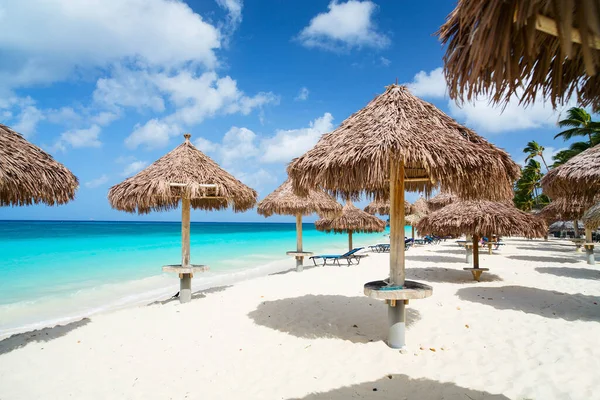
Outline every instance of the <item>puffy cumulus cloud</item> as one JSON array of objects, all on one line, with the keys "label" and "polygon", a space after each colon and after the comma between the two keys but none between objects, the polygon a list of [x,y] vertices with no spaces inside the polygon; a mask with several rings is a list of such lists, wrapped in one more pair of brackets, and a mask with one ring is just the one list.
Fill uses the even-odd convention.
[{"label": "puffy cumulus cloud", "polygon": [[340,46],[347,49],[364,47],[381,48],[388,46],[390,42],[389,38],[383,34],[378,32],[374,20],[374,15],[378,5],[370,1],[350,0],[341,4],[334,0],[329,4],[327,12],[321,13],[311,19],[310,23],[298,34],[298,40],[306,47],[315,47],[333,51],[339,50]]},{"label": "puffy cumulus cloud", "polygon": [[218,149],[218,145],[204,138],[200,137],[201,138],[195,139],[193,143],[196,148],[205,153],[209,153],[214,152]]},{"label": "puffy cumulus cloud", "polygon": [[289,130],[278,130],[273,137],[264,139],[261,144],[261,153],[262,151],[261,161],[266,163],[287,162],[304,153],[314,146],[322,134],[329,132],[333,129],[333,117],[330,113],[326,113],[321,117],[316,119],[310,123],[308,128],[295,129]]},{"label": "puffy cumulus cloud", "polygon": [[[126,60],[133,60],[153,66],[172,67],[190,63],[211,68],[218,64],[214,51],[220,47],[221,37],[218,28],[205,21],[181,0],[82,0],[75,2],[67,0],[4,1],[0,7],[0,19],[4,31],[0,38],[0,46],[3,50],[3,62],[0,66],[0,86],[21,87],[42,83],[46,84],[67,79],[76,71],[90,71]],[[229,0],[224,3],[236,3]]]},{"label": "puffy cumulus cloud", "polygon": [[416,74],[411,82],[406,84],[410,91],[415,95],[421,97],[440,98],[445,96],[447,92],[447,87],[445,79],[443,75],[443,69],[440,67],[429,72],[421,71]]},{"label": "puffy cumulus cloud", "polygon": [[68,146],[75,149],[90,147],[95,148],[102,146],[102,142],[98,139],[102,129],[97,125],[93,125],[89,128],[83,129],[74,129],[62,133],[53,147],[55,150],[66,151]]},{"label": "puffy cumulus cloud", "polygon": [[258,191],[265,188],[266,186],[270,186],[277,183],[277,176],[273,173],[263,168],[258,169],[250,172],[247,170],[240,170],[242,171],[234,170],[230,171],[234,176],[245,184]]},{"label": "puffy cumulus cloud", "polygon": [[139,73],[139,78],[132,79],[137,82],[140,77],[144,81],[143,86],[151,89],[152,96],[163,98],[175,108],[174,112],[159,119],[154,118],[142,125],[137,125],[132,133],[125,141],[126,145],[131,148],[143,145],[149,148],[157,148],[167,146],[170,137],[179,134],[179,127],[195,125],[210,117],[239,113],[246,116],[255,109],[260,108],[267,104],[278,104],[279,97],[270,92],[260,92],[252,96],[248,96],[238,88],[237,82],[228,76],[220,78],[215,72],[207,72],[197,75],[187,70],[182,70],[175,74],[159,73],[150,74],[143,71],[130,71],[131,74]]},{"label": "puffy cumulus cloud", "polygon": [[255,140],[257,136],[254,132],[246,128],[232,127],[224,136],[221,144],[218,149],[221,162],[225,168],[238,164],[255,157],[258,153],[258,148],[256,147]]},{"label": "puffy cumulus cloud", "polygon": [[297,96],[295,98],[296,101],[304,101],[308,99],[309,95],[309,89],[305,87],[302,87],[299,92]]},{"label": "puffy cumulus cloud", "polygon": [[[448,114],[465,125],[481,133],[498,133],[555,126],[560,117],[562,110],[553,110],[551,104],[541,101],[537,101],[526,107],[520,104],[518,95],[512,98],[505,106],[491,105],[488,99],[479,99],[458,105],[454,100],[448,100]],[[406,84],[414,95],[427,99],[440,99],[447,98],[447,86],[440,67],[429,72],[421,71],[415,75],[412,81]],[[572,101],[563,107],[564,110],[577,105]]]},{"label": "puffy cumulus cloud", "polygon": [[133,176],[135,174],[143,169],[148,165],[148,161],[144,161],[136,160],[126,165],[124,169],[121,174],[122,176],[127,177]]},{"label": "puffy cumulus cloud", "polygon": [[242,16],[243,0],[216,0],[217,4],[223,9],[227,12],[227,22],[220,24],[220,29],[225,35],[223,39],[225,40],[225,44],[227,44],[229,36],[231,36],[237,28],[238,28],[242,21]]},{"label": "puffy cumulus cloud", "polygon": [[104,174],[97,178],[89,181],[85,182],[85,186],[89,188],[96,188],[101,186],[108,182],[109,178],[108,175]]},{"label": "puffy cumulus cloud", "polygon": [[157,88],[149,72],[141,70],[135,71],[117,67],[111,78],[100,78],[96,83],[96,87],[93,93],[93,98],[96,105],[106,107],[113,110],[119,107],[131,107],[141,110],[146,108],[156,112],[162,112],[166,109],[162,96],[158,93]]},{"label": "puffy cumulus cloud", "polygon": [[16,122],[12,127],[15,131],[21,133],[25,137],[30,137],[36,130],[37,124],[45,118],[43,112],[33,105],[25,105],[20,111],[16,118]]}]

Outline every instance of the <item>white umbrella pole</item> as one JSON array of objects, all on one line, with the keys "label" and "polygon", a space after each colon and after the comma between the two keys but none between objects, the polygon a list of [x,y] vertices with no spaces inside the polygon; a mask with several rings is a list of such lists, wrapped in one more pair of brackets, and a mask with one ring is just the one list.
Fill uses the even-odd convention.
[{"label": "white umbrella pole", "polygon": [[[297,244],[297,253],[303,253],[302,234],[302,214],[296,214],[296,222]],[[296,256],[296,272],[303,272],[303,258],[305,257],[300,256]]]},{"label": "white umbrella pole", "polygon": [[[182,198],[182,268],[190,268],[190,198],[185,194]],[[181,303],[186,303],[191,301],[191,291],[192,273],[182,273],[180,276],[180,289],[179,298]]]}]

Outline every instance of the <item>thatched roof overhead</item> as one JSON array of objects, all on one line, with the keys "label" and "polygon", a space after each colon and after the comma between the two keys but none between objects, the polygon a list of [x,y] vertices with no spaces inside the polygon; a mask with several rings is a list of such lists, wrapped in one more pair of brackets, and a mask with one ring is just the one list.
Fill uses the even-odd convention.
[{"label": "thatched roof overhead", "polygon": [[[378,214],[381,215],[390,215],[390,203],[389,199],[385,200],[377,199],[368,204],[365,208],[364,211],[372,215]],[[405,214],[410,213],[411,209],[410,203],[405,200],[404,205]]]},{"label": "thatched roof overhead", "polygon": [[78,186],[78,179],[62,164],[54,160],[52,156],[26,140],[21,135],[5,125],[0,124],[0,206],[21,206],[42,203],[49,205],[63,204],[74,199],[76,190]]},{"label": "thatched roof overhead", "polygon": [[513,205],[507,202],[495,202],[483,200],[476,201],[457,201],[424,217],[416,226],[420,233],[430,233],[442,235],[450,235],[471,234],[481,236],[488,236],[493,234],[504,235],[514,235],[530,237],[543,237],[547,231],[547,224],[541,219],[516,209]]},{"label": "thatched roof overhead", "polygon": [[426,215],[424,214],[410,214],[405,217],[405,224],[411,226],[416,226],[419,221]]},{"label": "thatched roof overhead", "polygon": [[600,226],[600,201],[587,210],[584,214],[582,220],[585,226],[586,227],[595,230]]},{"label": "thatched roof overhead", "polygon": [[287,179],[284,183],[258,203],[257,212],[262,215],[268,217],[274,214],[287,215],[309,215],[315,213],[323,215],[335,214],[341,212],[342,206],[332,197],[321,190],[310,190],[305,198],[294,194],[291,180]]},{"label": "thatched roof overhead", "polygon": [[405,166],[405,189],[411,191],[420,191],[428,193],[441,186],[467,198],[512,199],[512,182],[518,177],[520,170],[506,152],[497,148],[470,130],[458,123],[431,104],[413,96],[405,86],[391,85],[364,108],[348,118],[335,130],[322,136],[318,143],[309,151],[289,164],[288,173],[294,182],[295,189],[300,191],[319,186],[336,195],[357,199],[363,191],[377,199],[385,199],[389,189],[390,159],[403,159]]},{"label": "thatched roof overhead", "polygon": [[583,203],[575,201],[567,200],[563,198],[559,198],[553,200],[550,204],[546,205],[541,211],[536,214],[536,216],[544,219],[548,223],[564,220],[574,220],[581,219],[585,211],[592,205],[589,203]]},{"label": "thatched roof overhead", "polygon": [[450,97],[454,99],[474,99],[479,95],[490,96],[495,103],[504,103],[516,94],[524,104],[532,103],[535,99],[548,98],[555,107],[575,93],[581,106],[593,105],[596,110],[600,105],[600,2],[596,0],[509,0],[499,1],[459,0],[458,4],[438,33],[443,44],[447,45],[444,61],[444,69]]},{"label": "thatched roof overhead", "polygon": [[428,206],[431,211],[435,211],[440,209],[454,202],[458,201],[458,197],[450,193],[446,192],[442,192],[427,201]]},{"label": "thatched roof overhead", "polygon": [[[186,133],[184,142],[174,149],[134,176],[110,188],[108,198],[113,208],[128,212],[147,213],[153,210],[158,211],[176,209],[183,193],[190,197],[192,209],[219,210],[232,206],[235,212],[245,211],[252,208],[256,204],[257,196],[256,191],[245,185],[219,166],[216,162],[195,148],[189,140],[190,135]],[[205,185],[217,185],[215,189]]]},{"label": "thatched roof overhead", "polygon": [[551,170],[542,178],[541,183],[544,193],[552,198],[563,198],[585,202],[593,202],[596,195],[600,194],[600,146],[596,146],[582,152],[565,163]]},{"label": "thatched roof overhead", "polygon": [[385,230],[386,222],[359,209],[350,202],[348,201],[344,206],[341,214],[334,218],[322,218],[316,221],[315,224],[317,230],[329,232],[334,231],[335,233],[354,232],[363,232],[367,233],[376,232],[381,232]]},{"label": "thatched roof overhead", "polygon": [[422,197],[420,197],[420,198],[416,200],[414,204],[412,205],[410,214],[413,214],[426,215],[430,210],[427,200],[426,200]]}]

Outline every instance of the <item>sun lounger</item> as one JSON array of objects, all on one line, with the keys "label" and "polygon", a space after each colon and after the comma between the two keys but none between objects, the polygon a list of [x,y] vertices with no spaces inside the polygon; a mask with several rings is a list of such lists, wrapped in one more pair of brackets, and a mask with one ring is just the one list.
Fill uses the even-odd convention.
[{"label": "sun lounger", "polygon": [[369,246],[369,249],[374,252],[380,252],[378,253],[385,252],[389,252],[389,249],[390,245],[386,243],[382,243],[384,244],[377,244]]},{"label": "sun lounger", "polygon": [[314,262],[315,266],[319,265],[316,260],[322,260],[324,265],[328,265],[328,260],[331,261],[331,265],[336,265],[340,266],[340,260],[345,260],[347,263],[347,265],[351,265],[355,263],[359,265],[361,258],[366,257],[366,255],[361,255],[355,254],[359,251],[363,249],[362,247],[360,248],[356,248],[344,254],[340,255],[320,255],[309,257]]}]

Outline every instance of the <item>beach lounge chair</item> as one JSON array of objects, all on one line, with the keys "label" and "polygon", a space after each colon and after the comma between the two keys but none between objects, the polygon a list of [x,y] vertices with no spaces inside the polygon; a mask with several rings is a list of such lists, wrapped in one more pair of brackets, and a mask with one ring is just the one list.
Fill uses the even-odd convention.
[{"label": "beach lounge chair", "polygon": [[363,249],[362,247],[360,248],[355,248],[342,255],[320,255],[309,257],[314,263],[318,267],[317,260],[322,260],[323,264],[320,265],[328,265],[328,260],[331,261],[331,265],[337,265],[341,267],[340,260],[345,260],[347,263],[347,265],[351,265],[355,262],[359,265],[361,258],[366,257],[366,255],[361,255],[355,254],[359,251]]},{"label": "beach lounge chair", "polygon": [[389,252],[389,246],[391,246],[387,243],[379,243],[381,244],[377,244],[369,246],[369,248],[371,251],[380,253],[383,252]]}]

